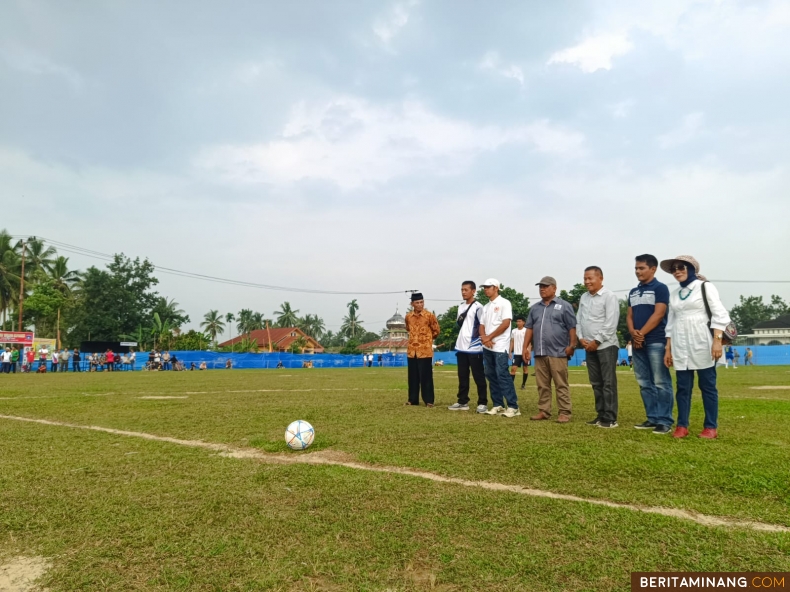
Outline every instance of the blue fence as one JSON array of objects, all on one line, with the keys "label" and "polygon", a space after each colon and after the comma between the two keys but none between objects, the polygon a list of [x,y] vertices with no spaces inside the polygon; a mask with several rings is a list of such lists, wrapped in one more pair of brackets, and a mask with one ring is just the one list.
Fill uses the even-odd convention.
[{"label": "blue fence", "polygon": [[[302,368],[305,363],[311,362],[314,368],[340,368],[363,367],[363,354],[354,355],[330,354],[250,353],[222,353],[206,351],[173,351],[170,355],[175,355],[188,371],[193,363],[198,369],[201,362],[205,362],[207,369],[224,369],[229,358],[233,368],[245,369]],[[379,364],[378,354],[374,354],[373,366],[396,367],[406,365],[406,354],[382,354],[382,360]],[[147,361],[146,354],[142,351],[138,356],[138,368]]]},{"label": "blue fence", "polygon": [[[176,351],[172,353],[182,362],[188,371],[194,362],[196,369],[205,361],[207,369],[222,369],[226,367],[226,363],[229,358],[233,368],[244,369],[302,368],[306,362],[311,362],[314,368],[346,368],[363,367],[363,355],[266,353],[256,354],[246,353],[221,353],[206,351]],[[790,346],[749,346],[753,352],[753,362],[757,365],[790,365]],[[374,354],[373,367],[402,367],[406,365],[406,354],[383,354],[380,364],[378,354]],[[456,365],[457,361],[455,352],[435,352],[434,361],[440,360],[446,365]],[[568,364],[574,366],[581,366],[585,358],[585,351],[578,350]],[[745,346],[736,346],[740,356],[739,364],[745,365]],[[138,353],[137,370],[144,366],[146,359],[144,352]],[[620,360],[627,360],[626,349],[621,349],[619,353]]]}]

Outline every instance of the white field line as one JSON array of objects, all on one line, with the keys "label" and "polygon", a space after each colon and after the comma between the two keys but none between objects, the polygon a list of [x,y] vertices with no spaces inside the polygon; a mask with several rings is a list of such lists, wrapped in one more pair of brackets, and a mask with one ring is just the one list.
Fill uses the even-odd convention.
[{"label": "white field line", "polygon": [[479,488],[492,491],[507,492],[536,497],[583,503],[613,508],[666,516],[695,522],[704,526],[742,528],[773,533],[784,532],[790,533],[790,527],[786,526],[732,518],[711,516],[681,509],[641,506],[582,497],[513,485],[484,481],[474,481],[438,475],[433,473],[406,468],[387,466],[378,466],[332,459],[319,452],[290,456],[266,453],[256,449],[235,447],[198,440],[186,440],[144,433],[113,429],[99,426],[88,426],[48,420],[4,415],[0,415],[0,419],[26,422],[52,426],[89,430],[209,450],[230,458],[243,459],[254,459],[269,463],[294,464],[331,465],[372,472],[398,474],[425,479],[440,483],[446,483]]},{"label": "white field line", "polygon": [[749,389],[756,390],[790,390],[790,385],[783,385],[775,386],[765,385],[760,386],[753,386]]}]

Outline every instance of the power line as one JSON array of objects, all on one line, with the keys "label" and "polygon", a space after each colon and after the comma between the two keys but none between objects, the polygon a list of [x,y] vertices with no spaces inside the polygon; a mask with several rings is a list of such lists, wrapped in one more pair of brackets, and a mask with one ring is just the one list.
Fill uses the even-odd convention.
[{"label": "power line", "polygon": [[[396,295],[416,292],[416,290],[376,291],[337,291],[279,286],[213,276],[166,267],[153,264],[156,270],[165,273],[182,277],[218,283],[276,291],[331,295]],[[65,252],[107,261],[112,261],[115,257],[109,254],[81,247],[42,237],[37,237]],[[26,238],[20,235],[13,235],[14,238]]]},{"label": "power line", "polygon": [[[335,295],[396,295],[413,293],[418,290],[372,291],[339,291],[279,286],[226,278],[175,269],[154,264],[155,270],[174,276],[211,282],[273,291],[277,291],[312,294]],[[69,253],[106,261],[114,261],[114,255],[82,247],[43,237],[35,237],[56,247],[60,250]],[[790,280],[747,280],[722,279],[709,281],[719,283],[750,284],[790,284]],[[445,299],[425,298],[431,302],[460,302],[461,297],[452,299]],[[616,293],[629,292],[631,288],[611,290]],[[14,238],[26,239],[29,235],[10,235]],[[528,297],[532,300],[539,300],[541,297]]]}]

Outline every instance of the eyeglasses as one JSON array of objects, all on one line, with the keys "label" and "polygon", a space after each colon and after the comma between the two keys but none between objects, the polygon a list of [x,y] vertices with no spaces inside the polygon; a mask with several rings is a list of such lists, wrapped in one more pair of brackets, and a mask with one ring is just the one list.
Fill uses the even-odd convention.
[{"label": "eyeglasses", "polygon": [[683,264],[673,264],[670,268],[671,272],[674,273],[680,271],[685,271],[687,267]]}]

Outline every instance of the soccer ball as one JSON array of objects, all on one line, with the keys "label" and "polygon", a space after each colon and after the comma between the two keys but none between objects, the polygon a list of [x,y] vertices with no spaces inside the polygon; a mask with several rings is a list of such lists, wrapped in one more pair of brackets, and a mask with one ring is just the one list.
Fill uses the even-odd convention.
[{"label": "soccer ball", "polygon": [[287,428],[285,434],[285,441],[289,448],[296,450],[302,450],[308,448],[313,442],[315,434],[315,430],[311,424],[303,420],[298,420],[291,423]]}]

